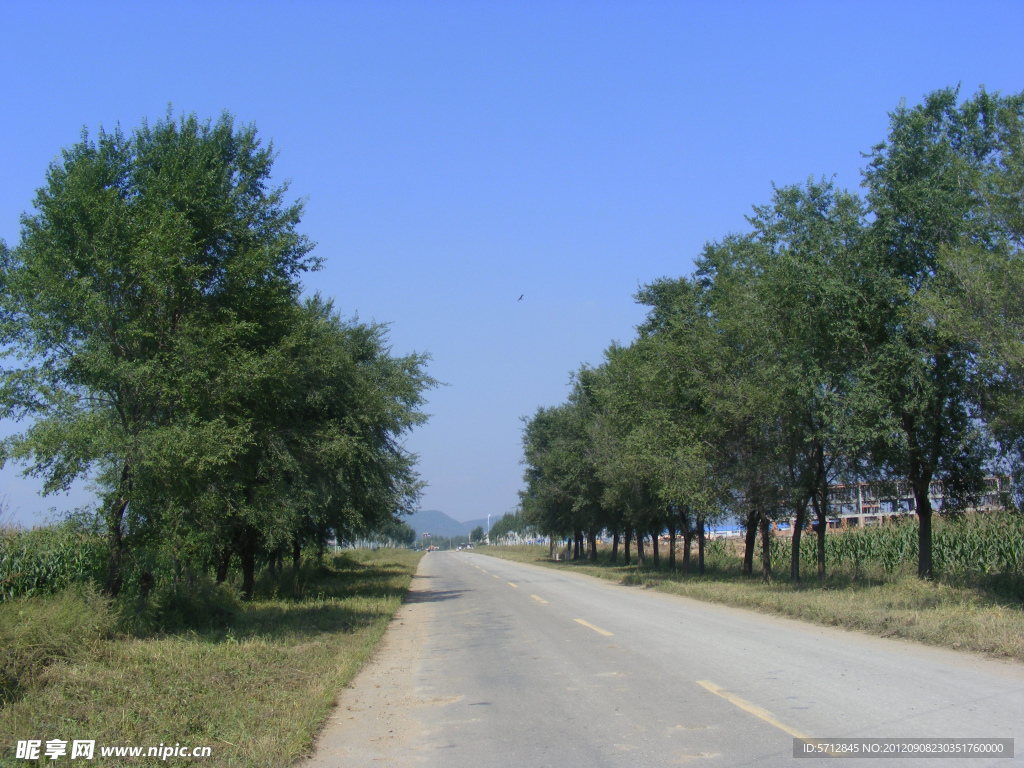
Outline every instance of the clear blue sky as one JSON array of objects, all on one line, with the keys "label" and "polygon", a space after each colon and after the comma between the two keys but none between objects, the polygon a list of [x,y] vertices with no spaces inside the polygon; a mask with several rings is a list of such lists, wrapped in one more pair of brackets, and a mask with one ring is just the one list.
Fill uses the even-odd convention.
[{"label": "clear blue sky", "polygon": [[[275,176],[308,202],[302,226],[327,264],[305,287],[332,297],[343,313],[390,323],[394,352],[429,351],[432,374],[450,385],[430,395],[431,422],[408,440],[429,485],[422,504],[465,520],[513,509],[521,483],[520,417],[565,398],[569,373],[584,362],[597,362],[611,340],[628,341],[643,312],[631,300],[638,283],[688,273],[703,243],[745,227],[744,214],[770,197],[772,187],[832,174],[840,186],[858,187],[863,152],[885,137],[889,110],[947,85],[1013,92],[1024,90],[1024,2],[1009,2],[400,2],[29,3],[0,0],[4,33],[0,56],[5,107],[0,116],[0,236],[11,245],[48,164],[86,128],[133,127],[172,108],[214,118],[226,109],[278,149]],[[44,499],[9,466],[0,475],[0,496],[6,496],[14,519],[26,524],[89,499],[86,491]]]}]

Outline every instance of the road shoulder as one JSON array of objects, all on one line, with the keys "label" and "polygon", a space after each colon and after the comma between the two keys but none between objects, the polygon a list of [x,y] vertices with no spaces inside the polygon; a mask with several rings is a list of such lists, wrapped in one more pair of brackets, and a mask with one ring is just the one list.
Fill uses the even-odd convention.
[{"label": "road shoulder", "polygon": [[417,740],[425,730],[415,716],[415,709],[430,703],[417,695],[415,684],[416,673],[427,636],[432,606],[429,601],[416,599],[428,592],[428,580],[423,573],[428,557],[420,561],[404,604],[394,616],[380,644],[365,666],[339,695],[335,707],[318,737],[312,755],[296,763],[297,768],[328,768],[391,765],[402,766],[414,764]]}]

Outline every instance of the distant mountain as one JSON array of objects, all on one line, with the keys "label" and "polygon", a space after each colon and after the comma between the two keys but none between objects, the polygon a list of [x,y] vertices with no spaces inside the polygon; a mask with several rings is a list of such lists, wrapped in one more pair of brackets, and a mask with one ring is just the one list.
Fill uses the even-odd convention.
[{"label": "distant mountain", "polygon": [[[486,529],[487,522],[486,518],[461,522],[454,519],[439,510],[422,510],[402,519],[416,530],[418,539],[425,533],[431,533],[432,538],[441,537],[467,536],[477,525]],[[492,515],[492,522],[496,521],[496,517]]]}]

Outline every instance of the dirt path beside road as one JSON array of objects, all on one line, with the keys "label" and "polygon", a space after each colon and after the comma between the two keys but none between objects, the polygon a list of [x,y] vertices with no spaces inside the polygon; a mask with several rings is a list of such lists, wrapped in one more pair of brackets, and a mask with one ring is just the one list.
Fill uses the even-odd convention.
[{"label": "dirt path beside road", "polygon": [[425,728],[415,717],[416,709],[437,704],[431,699],[417,695],[415,680],[426,638],[431,603],[421,599],[427,590],[428,579],[422,575],[423,565],[427,558],[423,558],[411,584],[406,602],[396,614],[374,654],[348,687],[339,694],[336,707],[317,740],[312,757],[298,762],[296,768],[350,768],[387,765],[405,766],[417,763],[417,740],[425,734]]}]

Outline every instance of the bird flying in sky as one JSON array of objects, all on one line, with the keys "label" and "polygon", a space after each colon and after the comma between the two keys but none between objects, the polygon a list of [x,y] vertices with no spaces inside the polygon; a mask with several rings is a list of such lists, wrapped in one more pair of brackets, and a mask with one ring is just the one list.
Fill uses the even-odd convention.
[{"label": "bird flying in sky", "polygon": [[524,297],[524,295],[520,295],[520,296],[517,300],[517,302],[522,300]]}]

